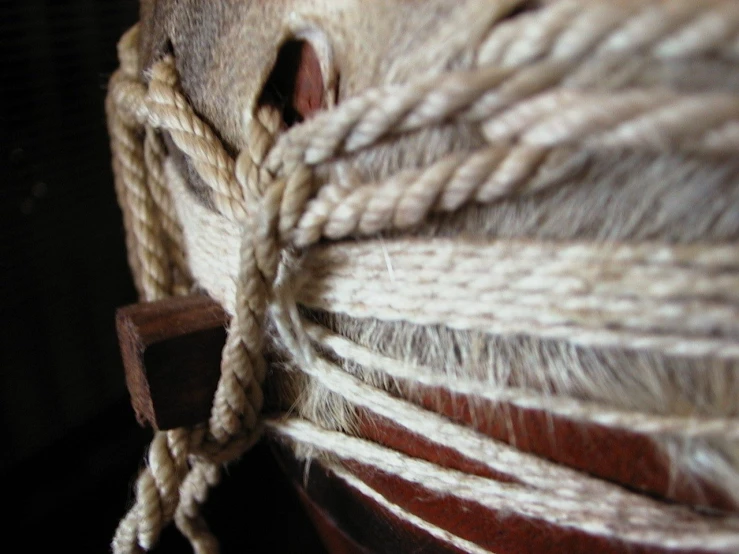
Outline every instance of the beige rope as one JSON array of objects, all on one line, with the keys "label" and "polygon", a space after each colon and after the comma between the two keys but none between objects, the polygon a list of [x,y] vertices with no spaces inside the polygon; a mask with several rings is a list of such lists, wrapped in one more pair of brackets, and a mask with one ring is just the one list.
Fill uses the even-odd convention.
[{"label": "beige rope", "polygon": [[[284,305],[292,301],[275,283],[280,274],[289,274],[285,254],[290,246],[308,247],[324,236],[335,237],[406,227],[420,222],[433,210],[453,210],[470,201],[485,202],[508,195],[558,184],[568,167],[581,161],[571,146],[624,147],[725,154],[737,147],[737,98],[729,94],[677,93],[660,90],[622,90],[606,97],[591,78],[593,64],[614,64],[635,55],[671,58],[709,52],[736,58],[737,9],[730,1],[699,2],[682,1],[670,3],[628,2],[620,10],[605,9],[602,2],[553,2],[522,21],[527,33],[493,29],[477,51],[477,68],[421,77],[410,83],[373,89],[288,131],[273,145],[277,126],[273,113],[255,113],[245,123],[248,147],[234,161],[207,124],[196,115],[180,91],[173,59],[166,58],[153,66],[148,87],[139,83],[135,28],[120,43],[121,69],[112,77],[107,105],[118,196],[123,210],[130,261],[142,298],[152,300],[181,291],[188,275],[184,243],[162,171],[164,152],[156,132],[167,132],[211,190],[217,213],[242,228],[233,317],[223,353],[221,375],[208,427],[155,434],[146,468],[139,477],[136,503],[119,527],[113,546],[118,554],[152,549],[163,527],[173,519],[198,552],[215,553],[217,546],[197,510],[220,475],[218,464],[232,460],[249,448],[260,435],[261,386],[266,370],[262,352],[264,322],[269,304],[284,307],[276,311],[283,339],[293,354],[310,363],[315,355],[299,320]],[[359,185],[352,190],[326,186],[310,204],[315,190],[310,166],[322,164],[339,155],[366,149],[385,137],[449,122],[478,122],[491,146],[469,154],[453,154],[427,168],[398,175],[383,183]],[[558,325],[521,310],[509,312],[520,321],[509,329],[560,333]],[[717,339],[691,339],[690,347],[706,354],[735,356],[736,346]],[[665,540],[682,548],[706,544],[683,533],[676,538],[639,531],[634,539]],[[645,335],[640,327],[611,344],[653,347],[661,337]],[[592,343],[612,338],[612,331],[595,326],[580,333]],[[682,334],[667,338],[665,351],[681,353]],[[735,544],[736,534],[709,537],[720,548]],[[717,308],[705,316],[712,322],[736,315]],[[577,91],[558,92],[553,87],[572,82],[580,83]],[[664,324],[670,314],[656,311],[653,322]],[[713,31],[724,39],[698,38],[705,30]],[[434,320],[452,315],[452,308],[437,313]],[[564,25],[574,9],[578,14],[571,26]],[[565,324],[560,331],[571,337],[571,329]],[[517,127],[520,116],[530,123]]]},{"label": "beige rope", "polygon": [[[596,403],[568,397],[547,395],[535,390],[501,386],[493,387],[483,382],[440,374],[420,365],[404,363],[390,357],[381,355],[336,334],[323,327],[304,321],[306,332],[320,347],[326,348],[344,360],[391,378],[413,384],[444,389],[457,394],[480,398],[495,403],[506,403],[522,408],[540,410],[578,422],[653,436],[674,435],[686,438],[720,438],[739,441],[739,422],[738,418],[665,415],[613,409]],[[346,393],[338,390],[333,391],[346,397]]]},{"label": "beige rope", "polygon": [[432,524],[420,517],[392,502],[387,499],[349,471],[337,464],[327,464],[327,469],[340,478],[353,489],[357,491],[363,496],[368,497],[401,520],[414,526],[427,534],[439,539],[462,552],[472,554],[496,554],[491,551],[483,548],[472,542],[455,535],[444,529]]},{"label": "beige rope", "polygon": [[158,63],[152,68],[146,103],[150,111],[148,124],[160,130],[168,132],[177,147],[188,156],[200,176],[213,191],[213,200],[217,210],[225,216],[240,221],[245,217],[243,193],[235,179],[233,161],[209,126],[196,115],[183,95],[177,90],[178,78],[173,59],[168,57]]},{"label": "beige rope", "polygon": [[612,506],[596,497],[590,497],[590,501],[549,495],[538,489],[530,489],[514,483],[507,483],[446,468],[406,455],[371,442],[324,429],[308,422],[296,419],[267,422],[269,429],[288,441],[308,446],[319,452],[323,451],[342,460],[356,461],[373,469],[399,477],[412,483],[422,489],[466,500],[496,511],[510,512],[561,526],[575,529],[616,540],[640,544],[650,544],[678,550],[703,549],[718,552],[735,552],[739,545],[737,521],[731,518],[721,518],[710,522],[683,509],[653,505],[652,510],[626,509],[614,510]]},{"label": "beige rope", "polygon": [[496,145],[469,152],[451,154],[421,170],[407,170],[399,173],[384,182],[363,184],[351,189],[343,185],[324,185],[315,199],[309,202],[292,235],[292,241],[298,246],[305,246],[316,242],[321,238],[340,239],[354,234],[371,235],[385,229],[404,229],[420,224],[430,211],[453,211],[470,202],[488,203],[503,197],[534,192],[561,184],[586,158],[582,153],[563,148],[550,149],[526,145]]},{"label": "beige rope", "polygon": [[[559,24],[541,31],[548,36],[547,48],[553,50],[549,56],[529,56],[507,65],[488,65],[488,60],[496,57],[495,47],[482,45],[479,51],[477,68],[421,77],[407,84],[380,87],[348,100],[332,111],[320,114],[285,135],[270,154],[267,164],[273,171],[301,161],[311,165],[317,165],[343,153],[355,152],[375,143],[388,134],[399,134],[451,120],[486,122],[505,110],[566,80],[575,80],[581,67],[605,63],[604,56],[612,66],[627,61],[635,55],[648,56],[651,49],[658,49],[663,42],[673,40],[673,34],[701,21],[709,14],[713,17],[725,16],[729,22],[738,16],[735,3],[727,0],[700,2],[681,0],[662,5],[646,2],[625,3],[620,10],[610,10],[601,2],[580,1],[555,2],[536,13],[543,19],[555,11],[579,12],[579,17],[613,18],[608,25],[596,25],[591,28],[573,23],[567,30],[559,29]],[[517,36],[520,43],[527,42],[536,19],[521,18]],[[644,99],[638,96],[627,101],[623,109],[643,107]],[[597,88],[597,83],[580,82],[582,96],[589,89]],[[651,123],[656,133],[657,117],[648,110],[646,124]],[[711,116],[711,106],[704,103],[702,113]],[[655,97],[662,98],[666,91],[654,90]],[[720,146],[708,143],[703,148],[714,149]],[[659,110],[660,104],[655,100],[654,109]],[[489,40],[497,36],[494,28]],[[579,37],[581,42],[575,42],[572,35]]]},{"label": "beige rope", "polygon": [[[739,145],[739,100],[735,95],[707,94],[682,95],[657,89],[597,94],[585,94],[569,91],[557,91],[536,96],[483,125],[486,138],[492,142],[514,140],[534,146],[547,147],[583,142],[586,146],[630,147],[668,151],[676,149],[703,151],[707,153],[732,154]],[[715,135],[720,135],[722,140],[716,140]]]},{"label": "beige rope", "polygon": [[695,357],[738,358],[739,350],[736,339],[739,332],[739,276],[736,265],[739,251],[735,246],[692,245],[559,243],[510,240],[484,243],[466,239],[396,240],[383,242],[382,248],[372,241],[314,250],[304,267],[306,278],[297,298],[302,305],[361,318],[443,325],[451,328],[475,330],[500,335],[525,334],[548,338],[564,338],[573,344],[654,351],[669,354]]},{"label": "beige rope", "polygon": [[182,294],[186,292],[192,280],[186,257],[182,228],[174,208],[163,170],[163,166],[166,155],[165,150],[160,138],[150,128],[146,130],[146,136],[144,144],[144,159],[147,170],[148,187],[160,219],[160,224],[165,237],[166,243],[165,247],[169,254],[173,266],[171,270],[174,276],[175,286],[181,287]]},{"label": "beige rope", "polygon": [[[142,297],[146,300],[157,300],[178,292],[186,292],[189,287],[189,271],[185,260],[180,228],[162,172],[164,153],[158,138],[148,129],[143,144],[140,139],[142,118],[150,112],[145,104],[144,88],[136,83],[138,64],[134,56],[137,30],[133,29],[122,38],[119,48],[122,66],[111,82],[111,91],[107,100],[109,128],[119,202],[123,210],[130,261]],[[202,433],[183,430],[156,433],[149,451],[147,468],[140,475],[136,489],[137,502],[120,524],[113,541],[113,549],[117,552],[137,552],[149,550],[155,545],[164,526],[177,515],[178,525],[194,542],[215,544],[196,516],[182,516],[180,506],[189,505],[191,513],[198,496],[188,492],[192,487],[182,486],[194,480],[196,484],[211,474],[204,475],[197,464],[191,472],[187,458],[202,438]]]},{"label": "beige rope", "polygon": [[565,0],[551,3],[546,9],[535,11],[507,21],[495,32],[490,34],[478,49],[478,62],[506,67],[521,66],[544,58],[569,59],[598,57],[607,53],[638,54],[641,58],[653,56],[660,58],[675,59],[706,55],[735,59],[739,53],[739,9],[735,2],[722,0],[696,2],[689,0],[673,0],[668,4],[633,1],[623,2],[591,2],[579,0]]},{"label": "beige rope", "polygon": [[218,543],[215,537],[211,534],[205,521],[200,514],[200,507],[207,499],[209,489],[218,484],[221,477],[221,470],[218,463],[200,462],[194,465],[190,472],[180,485],[180,497],[175,516],[176,525],[189,540],[196,554],[208,554],[218,551]]},{"label": "beige rope", "polygon": [[[131,243],[137,255],[132,267],[142,269],[143,297],[148,300],[160,298],[172,289],[170,267],[178,265],[181,259],[169,260],[169,255],[159,239],[164,234],[155,215],[153,194],[158,194],[159,205],[171,214],[169,200],[160,188],[163,182],[161,149],[153,135],[147,134],[148,158],[140,143],[135,140],[141,113],[148,113],[147,125],[169,133],[176,145],[190,156],[199,174],[214,189],[217,210],[230,219],[243,220],[246,214],[242,190],[261,194],[261,187],[241,187],[239,180],[254,177],[244,163],[234,164],[209,128],[194,114],[182,95],[176,89],[177,81],[171,58],[154,65],[147,95],[140,97],[141,88],[130,85],[136,73],[124,80],[120,72],[111,82],[110,104],[123,98],[121,110],[113,104],[110,131],[115,159],[120,160],[115,170],[122,203],[130,212]],[[262,213],[270,217],[257,232],[251,231],[251,222],[246,222],[241,256],[242,260],[236,306],[222,360],[222,374],[215,397],[208,435],[192,441],[186,452],[202,452],[216,462],[235,458],[255,441],[259,434],[257,419],[263,402],[261,386],[265,373],[264,361],[261,355],[261,329],[267,301],[267,291],[277,272],[278,257],[271,228],[279,222],[275,212],[282,206],[287,219],[291,216],[290,202],[281,203],[278,187],[272,187],[264,197]],[[144,469],[139,479],[136,503],[120,526],[113,543],[116,552],[131,552],[151,548],[163,526],[173,519],[198,551],[211,552],[215,544],[196,508],[205,498],[206,484],[218,480],[212,462],[190,462],[188,472],[176,471],[179,462],[170,456]],[[263,158],[272,141],[262,138],[248,153],[253,167]],[[310,180],[307,174],[298,172],[302,179],[289,179],[285,184],[286,189],[300,188]],[[124,37],[121,44],[127,55],[135,42],[135,30]],[[175,245],[180,241],[177,227],[164,220]],[[269,133],[269,122],[260,121],[259,131]],[[148,183],[144,161],[152,164]],[[298,191],[294,198],[307,198],[307,192]],[[134,101],[143,101],[146,107],[134,107]],[[158,433],[154,440],[161,442],[166,434]],[[126,91],[136,95],[133,101]]]},{"label": "beige rope", "polygon": [[153,201],[148,193],[145,168],[143,162],[143,147],[137,139],[136,131],[125,123],[115,112],[109,116],[109,132],[113,138],[111,146],[113,154],[116,179],[116,189],[121,205],[126,206],[123,210],[127,235],[126,239],[132,267],[136,270],[136,283],[141,295],[152,300],[166,296],[170,283],[171,277],[168,273],[167,261],[168,255],[160,240],[160,230],[157,221],[153,216]]}]

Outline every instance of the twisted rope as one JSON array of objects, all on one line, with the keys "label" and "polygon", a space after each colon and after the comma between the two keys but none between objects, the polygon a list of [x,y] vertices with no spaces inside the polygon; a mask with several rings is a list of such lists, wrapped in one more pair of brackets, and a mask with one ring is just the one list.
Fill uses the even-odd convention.
[{"label": "twisted rope", "polygon": [[[142,298],[150,301],[189,290],[189,269],[185,258],[182,231],[170,197],[162,169],[164,157],[163,145],[151,128],[143,129],[143,124],[152,114],[145,87],[137,82],[138,63],[134,54],[137,41],[137,28],[123,36],[119,46],[121,68],[111,79],[111,90],[106,102],[118,197],[123,210],[130,261]],[[204,441],[202,430],[177,430],[156,433],[149,450],[146,467],[139,476],[136,487],[136,502],[117,529],[112,545],[115,552],[143,552],[154,548],[164,527],[174,519],[199,552],[214,552],[215,542],[197,513],[197,506],[204,501],[203,484],[216,483],[218,467],[198,462],[191,464],[188,458]],[[195,124],[190,129],[202,131],[202,126]],[[162,95],[158,95],[178,100],[176,95]],[[187,121],[187,112],[178,121]],[[203,134],[214,141],[215,137]]]},{"label": "twisted rope", "polygon": [[292,240],[298,247],[317,243],[322,237],[338,239],[353,235],[372,235],[386,229],[404,229],[415,226],[424,220],[430,211],[453,211],[470,202],[487,203],[509,196],[537,192],[560,184],[586,160],[587,156],[567,148],[542,148],[537,146],[511,145],[485,147],[472,152],[453,153],[422,169],[401,171],[384,182],[360,184],[352,188],[342,185],[329,184],[322,187],[316,197],[309,202],[292,234]]},{"label": "twisted rope", "polygon": [[146,105],[149,110],[148,124],[161,131],[168,132],[173,141],[182,152],[186,154],[203,180],[212,189],[214,205],[219,212],[230,219],[241,220],[245,217],[243,192],[234,178],[234,163],[213,131],[194,112],[185,98],[178,89],[178,77],[172,57],[167,57],[152,67]]},{"label": "twisted rope", "polygon": [[[197,510],[206,499],[208,489],[221,478],[217,464],[236,458],[259,438],[258,415],[263,404],[262,385],[266,371],[262,350],[262,332],[267,300],[279,266],[278,227],[281,220],[295,220],[310,192],[310,173],[298,171],[281,186],[267,184],[273,177],[260,166],[278,128],[270,114],[257,114],[248,127],[255,138],[236,163],[229,157],[210,128],[196,116],[177,88],[177,77],[170,57],[153,66],[150,84],[144,95],[137,83],[131,53],[136,42],[136,28],[121,39],[122,59],[128,60],[111,81],[111,91],[108,97],[111,142],[116,164],[115,169],[117,189],[130,237],[128,241],[133,268],[139,275],[144,300],[155,300],[175,292],[172,286],[172,268],[185,270],[181,233],[163,175],[163,148],[153,129],[169,133],[174,143],[189,156],[197,172],[213,190],[215,207],[226,219],[245,221],[241,252],[241,272],[237,288],[236,308],[222,356],[222,373],[214,400],[208,431],[183,429],[155,434],[147,466],[138,478],[135,504],[121,523],[112,544],[115,553],[147,551],[154,546],[164,526],[174,519],[197,552],[212,553],[218,547]],[[257,223],[247,217],[245,195],[252,201],[249,212],[263,216]],[[136,139],[144,132],[141,122],[146,116],[145,142]],[[159,220],[156,206],[165,216]],[[165,247],[164,236],[170,241],[170,248]],[[181,448],[181,440],[187,440],[187,448]],[[283,191],[288,191],[288,200],[283,201]]]},{"label": "twisted rope", "polygon": [[[400,134],[450,121],[464,121],[485,124],[509,108],[565,82],[576,81],[580,92],[597,90],[600,81],[583,79],[580,75],[591,67],[606,64],[616,67],[637,55],[643,58],[665,50],[673,58],[691,56],[701,49],[694,39],[691,48],[680,50],[674,46],[676,38],[682,31],[694,36],[693,24],[701,28],[707,20],[723,19],[731,35],[739,29],[736,3],[725,0],[702,2],[679,0],[661,6],[648,2],[627,2],[612,6],[604,3],[578,0],[556,2],[517,23],[514,44],[497,44],[499,33],[495,28],[478,50],[477,67],[438,75],[423,76],[409,83],[375,88],[346,101],[334,110],[320,114],[284,135],[270,154],[267,165],[272,171],[301,162],[314,166],[343,154],[356,152],[374,144],[387,136]],[[659,134],[660,99],[669,92],[657,89],[618,100],[625,111],[641,109],[648,131]],[[711,95],[702,98],[699,93],[685,99],[711,120]],[[728,53],[710,37],[705,37],[703,50],[734,56],[736,51],[731,47]],[[709,143],[694,146],[700,149],[721,150],[720,145]],[[645,96],[655,96],[654,102],[645,106]],[[546,38],[532,41],[530,36],[537,33]],[[501,57],[508,60],[499,66],[493,62]],[[736,124],[736,116],[722,123]],[[673,113],[679,118],[681,110],[678,105]],[[593,132],[605,127],[594,123]],[[603,100],[603,94],[596,94],[595,100]],[[703,130],[704,135],[711,128],[708,123]],[[506,25],[499,32],[506,36]],[[713,128],[724,127],[714,122]],[[690,123],[702,126],[691,118]],[[736,147],[727,145],[725,151]]]},{"label": "twisted rope", "polygon": [[[665,5],[639,2],[610,7],[598,2],[562,0],[492,30],[478,46],[475,67],[373,89],[290,130],[275,142],[278,125],[273,113],[257,112],[243,122],[249,145],[234,161],[211,128],[197,116],[179,89],[174,61],[168,57],[152,67],[147,87],[138,81],[136,28],[124,36],[118,49],[122,67],[111,79],[107,107],[118,198],[123,210],[129,259],[142,299],[153,300],[182,291],[189,275],[182,234],[162,170],[164,153],[158,133],[167,132],[210,189],[217,213],[242,229],[233,317],[222,357],[221,376],[207,427],[156,433],[136,489],[136,502],[120,525],[112,545],[117,554],[151,550],[165,525],[174,520],[199,553],[214,553],[218,547],[198,512],[209,488],[220,479],[219,464],[237,458],[259,438],[265,364],[262,354],[263,332],[268,305],[274,305],[283,342],[308,365],[317,358],[295,310],[294,301],[278,284],[279,275],[288,273],[287,254],[291,247],[306,248],[320,240],[414,226],[435,210],[454,210],[471,201],[482,202],[556,185],[582,160],[581,147],[619,147],[691,151],[724,156],[739,145],[739,99],[728,93],[678,93],[662,90],[629,90],[626,78],[620,90],[606,96],[598,88],[594,66],[613,66],[635,56],[670,59],[708,53],[736,59],[739,15],[734,3],[720,0],[701,3],[685,0]],[[382,183],[322,187],[316,198],[312,167],[367,148],[384,138],[450,122],[479,124],[488,145],[472,153],[452,154],[425,168],[401,173]],[[527,330],[536,323],[546,330],[551,322],[528,320]],[[577,90],[552,90],[576,82]]]},{"label": "twisted rope", "polygon": [[183,292],[187,292],[187,286],[192,280],[186,257],[182,227],[176,214],[164,174],[163,168],[166,152],[160,138],[151,128],[147,128],[144,145],[144,161],[147,169],[148,187],[160,219],[161,228],[165,238],[165,247],[171,258],[173,276],[176,286],[181,287]]}]

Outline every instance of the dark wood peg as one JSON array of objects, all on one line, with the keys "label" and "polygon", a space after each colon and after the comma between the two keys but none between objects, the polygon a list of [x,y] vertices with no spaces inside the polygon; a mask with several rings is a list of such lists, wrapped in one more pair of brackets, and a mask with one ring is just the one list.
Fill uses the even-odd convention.
[{"label": "dark wood peg", "polygon": [[117,309],[116,324],[125,371],[126,381],[137,420],[142,425],[150,424],[154,429],[165,430],[207,422],[219,378],[221,354],[226,338],[226,328],[229,318],[220,306],[207,296],[194,295],[185,297],[173,297],[161,301],[131,305]]}]

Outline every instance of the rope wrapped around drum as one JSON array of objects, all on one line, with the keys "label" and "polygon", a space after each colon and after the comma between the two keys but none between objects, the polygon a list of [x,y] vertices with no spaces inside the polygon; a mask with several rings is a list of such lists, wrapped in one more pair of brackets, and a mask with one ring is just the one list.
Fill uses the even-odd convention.
[{"label": "rope wrapped around drum", "polygon": [[[202,288],[231,315],[218,386],[208,424],[156,433],[136,485],[136,501],[119,526],[112,545],[117,554],[150,551],[172,521],[201,554],[219,550],[199,511],[226,464],[239,458],[267,431],[304,459],[319,458],[345,482],[411,524],[462,552],[490,552],[488,548],[421,519],[354,476],[345,463],[353,461],[463,501],[633,545],[680,551],[739,552],[739,517],[659,500],[506,444],[445,416],[419,400],[420,391],[439,390],[497,405],[538,410],[571,422],[645,435],[674,455],[674,464],[715,485],[739,505],[739,249],[733,215],[712,218],[715,240],[676,240],[648,229],[629,241],[586,231],[566,240],[527,236],[436,232],[465,209],[464,218],[504,200],[528,202],[541,197],[557,201],[573,175],[585,171],[594,153],[627,150],[649,156],[685,155],[699,168],[729,165],[739,147],[739,92],[729,87],[672,87],[633,75],[614,88],[600,86],[602,75],[636,56],[655,66],[706,55],[739,69],[739,4],[735,2],[552,0],[519,21],[503,17],[523,2],[509,0],[471,53],[469,66],[373,88],[284,131],[279,113],[264,106],[242,116],[248,146],[236,155],[194,109],[181,88],[174,56],[157,61],[142,81],[136,26],[119,43],[120,69],[111,77],[107,108],[118,199],[123,212],[129,261],[142,301],[152,301]],[[454,151],[378,179],[335,179],[339,169],[407,135],[460,123],[473,126],[483,141],[478,147]],[[353,416],[357,410],[376,415],[482,466],[478,475],[436,465],[358,436]],[[286,389],[297,388],[294,413],[287,418],[263,415],[266,336],[269,348],[281,357]],[[162,134],[166,133],[209,189],[211,206],[196,201],[168,156]],[[534,377],[513,376],[507,352],[513,343],[532,351],[557,350]],[[573,368],[550,371],[556,360],[572,360],[572,368],[616,358],[636,374],[592,375]],[[738,188],[739,174],[728,170],[720,189]],[[370,334],[409,337],[401,345],[368,338]],[[424,329],[433,329],[433,344],[424,346]],[[715,203],[737,202],[728,192]],[[671,371],[656,371],[665,358]]]}]

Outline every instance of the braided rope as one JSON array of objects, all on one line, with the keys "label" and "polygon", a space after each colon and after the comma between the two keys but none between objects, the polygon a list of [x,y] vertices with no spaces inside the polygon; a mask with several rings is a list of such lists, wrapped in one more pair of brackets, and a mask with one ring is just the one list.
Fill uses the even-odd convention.
[{"label": "braided rope", "polygon": [[[617,64],[634,56],[672,58],[712,52],[730,59],[737,57],[736,37],[739,21],[735,4],[719,0],[703,3],[679,0],[666,6],[636,2],[614,9],[595,2],[554,2],[518,22],[528,30],[512,32],[513,22],[493,30],[477,49],[476,68],[422,77],[408,84],[375,88],[290,130],[274,143],[278,127],[272,113],[257,113],[244,122],[248,147],[233,161],[211,128],[197,116],[179,89],[174,61],[168,57],[153,66],[148,87],[139,83],[135,28],[120,43],[121,68],[111,80],[107,106],[118,195],[123,211],[130,261],[142,297],[150,301],[177,292],[176,282],[188,276],[182,235],[162,171],[164,151],[155,131],[168,133],[212,192],[216,212],[242,229],[234,312],[222,358],[221,376],[207,428],[184,429],[155,434],[146,468],[138,478],[136,503],[121,523],[112,544],[117,554],[151,550],[164,526],[173,520],[199,553],[214,553],[218,547],[198,512],[209,488],[220,479],[219,464],[236,458],[252,445],[261,433],[259,414],[263,401],[261,387],[266,371],[262,350],[264,322],[269,304],[276,305],[283,340],[308,363],[315,359],[308,335],[275,281],[286,271],[284,254],[288,246],[307,247],[322,239],[414,226],[435,210],[453,210],[470,201],[488,202],[501,197],[556,185],[581,158],[572,147],[624,147],[726,154],[739,145],[739,101],[731,94],[683,94],[660,90],[622,90],[606,96],[598,90],[592,66]],[[311,167],[372,146],[383,138],[449,122],[478,123],[491,146],[466,154],[452,154],[427,168],[401,173],[382,183],[342,187],[324,186],[316,197]],[[578,83],[578,91],[551,90],[566,83]],[[714,35],[701,42],[704,31]]]}]

